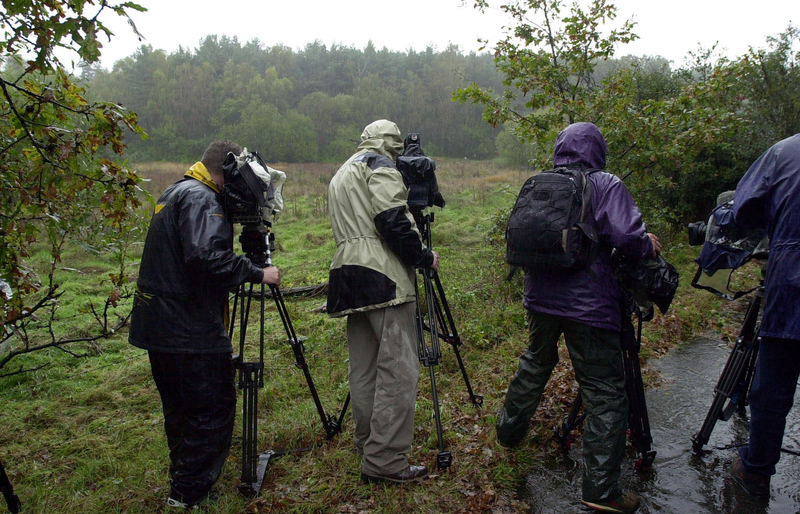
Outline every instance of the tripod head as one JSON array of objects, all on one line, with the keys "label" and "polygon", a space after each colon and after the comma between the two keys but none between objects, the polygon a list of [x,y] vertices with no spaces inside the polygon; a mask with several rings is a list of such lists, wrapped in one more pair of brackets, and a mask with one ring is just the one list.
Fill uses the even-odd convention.
[{"label": "tripod head", "polygon": [[239,240],[246,257],[255,265],[261,267],[267,267],[272,265],[271,258],[271,252],[275,250],[274,235],[266,224],[262,223],[256,223],[252,224],[243,224]]}]

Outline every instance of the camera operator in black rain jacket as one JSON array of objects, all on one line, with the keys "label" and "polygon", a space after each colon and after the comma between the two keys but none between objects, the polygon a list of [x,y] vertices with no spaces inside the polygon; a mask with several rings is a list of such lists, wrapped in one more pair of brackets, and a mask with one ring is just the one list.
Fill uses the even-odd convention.
[{"label": "camera operator in black rain jacket", "polygon": [[279,284],[280,276],[275,267],[262,269],[233,252],[233,229],[225,214],[220,193],[224,184],[223,163],[228,153],[240,154],[240,147],[229,141],[214,141],[206,150],[201,161],[193,165],[181,180],[171,185],[158,200],[144,246],[129,336],[130,344],[148,350],[153,376],[162,400],[170,459],[171,492],[166,504],[177,507],[190,507],[205,499],[219,476],[230,447],[235,415],[236,395],[231,343],[226,330],[226,311],[229,289],[245,282]]}]

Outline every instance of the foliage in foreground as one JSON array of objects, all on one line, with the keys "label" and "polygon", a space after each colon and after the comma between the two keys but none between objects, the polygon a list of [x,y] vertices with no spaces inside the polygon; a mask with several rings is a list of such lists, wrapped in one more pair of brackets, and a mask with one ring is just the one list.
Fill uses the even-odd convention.
[{"label": "foliage in foreground", "polygon": [[[517,450],[505,450],[496,443],[493,424],[524,344],[526,334],[519,273],[512,284],[505,280],[501,223],[527,173],[482,163],[458,161],[439,162],[439,184],[448,203],[445,209],[434,211],[433,244],[442,257],[441,277],[464,345],[461,349],[473,388],[486,399],[481,410],[471,407],[452,349],[445,344],[441,365],[436,370],[446,442],[455,459],[450,472],[436,472],[424,484],[399,488],[366,486],[359,482],[359,460],[352,445],[352,418],[347,415],[344,432],[328,445],[301,372],[297,368],[274,308],[268,303],[266,341],[267,384],[259,396],[259,450],[314,447],[311,451],[287,454],[271,461],[261,498],[245,500],[237,492],[241,461],[241,427],[237,424],[231,453],[218,486],[220,500],[200,511],[224,514],[268,512],[522,512],[528,508],[515,494],[533,461],[557,451],[549,433],[565,414],[576,389],[566,353],[555,372],[533,424],[533,436]],[[29,368],[50,361],[54,364],[37,372],[0,379],[0,403],[2,460],[21,499],[30,512],[143,513],[162,512],[168,491],[168,458],[160,403],[145,353],[128,345],[124,332],[103,345],[93,359],[70,359],[55,350],[21,357]],[[279,249],[274,258],[284,275],[283,289],[324,282],[334,248],[322,197],[335,165],[275,164],[288,172],[287,208],[275,227]],[[306,358],[326,411],[337,413],[347,394],[347,354],[344,322],[317,312],[324,298],[289,299],[287,304],[299,335],[305,336]],[[657,357],[701,328],[724,328],[725,318],[720,303],[688,287],[694,251],[689,249],[679,238],[664,237],[666,257],[683,271],[679,295],[668,314],[646,325],[644,360]],[[421,370],[412,461],[435,469],[437,442],[427,370]],[[56,270],[70,291],[81,291],[74,301],[104,292],[101,278],[115,265],[75,247],[73,260],[81,263],[75,270]],[[180,176],[183,168],[149,165],[152,193]],[[248,352],[255,352],[255,327],[251,325]],[[165,179],[159,169],[173,169]]]},{"label": "foliage in foreground", "polygon": [[[86,0],[72,2],[4,0],[0,20],[0,51],[3,67],[0,77],[1,108],[0,113],[0,375],[25,371],[22,367],[9,371],[7,365],[15,357],[49,347],[65,349],[68,343],[104,339],[126,324],[127,314],[115,308],[126,293],[125,254],[129,235],[141,222],[132,212],[141,202],[136,186],[141,180],[132,170],[106,157],[123,154],[123,131],[141,132],[134,114],[113,103],[87,101],[85,88],[78,85],[58,56],[72,54],[87,64],[98,61],[102,37],[112,35],[98,18],[105,10],[127,17],[126,10],[144,10],[132,2],[116,4]],[[63,259],[66,246],[80,245],[97,254],[116,254],[115,268],[109,275],[104,298],[85,305],[88,330],[81,333],[62,333],[60,306],[63,289],[54,277]],[[47,252],[49,264],[35,270],[31,263],[35,251]]]}]

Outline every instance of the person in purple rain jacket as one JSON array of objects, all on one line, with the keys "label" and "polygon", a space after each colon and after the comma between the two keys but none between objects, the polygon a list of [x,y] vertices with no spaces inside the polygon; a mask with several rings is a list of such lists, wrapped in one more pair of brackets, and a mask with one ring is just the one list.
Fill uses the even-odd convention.
[{"label": "person in purple rain jacket", "polygon": [[554,166],[584,168],[593,187],[591,216],[601,244],[600,256],[588,268],[575,270],[553,267],[526,270],[523,305],[526,309],[529,326],[528,347],[520,358],[518,369],[509,386],[504,405],[498,415],[497,436],[500,444],[511,447],[519,444],[526,434],[546,384],[558,360],[557,344],[560,334],[564,335],[587,412],[583,445],[584,465],[581,502],[591,509],[610,512],[634,512],[639,506],[639,497],[633,493],[622,491],[619,484],[620,468],[626,441],[627,407],[620,341],[620,301],[622,292],[611,267],[611,250],[615,249],[628,259],[655,257],[660,248],[658,238],[646,232],[639,209],[622,181],[617,176],[601,170],[605,167],[607,148],[601,132],[594,124],[585,122],[569,125],[558,135],[554,155]]}]

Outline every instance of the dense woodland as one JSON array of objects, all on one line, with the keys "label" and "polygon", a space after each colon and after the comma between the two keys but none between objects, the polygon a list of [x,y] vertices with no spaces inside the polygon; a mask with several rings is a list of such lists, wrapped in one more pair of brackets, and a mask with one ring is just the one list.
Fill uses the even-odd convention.
[{"label": "dense woodland", "polygon": [[[556,65],[544,41],[535,47],[523,41],[500,43],[494,53],[464,54],[456,47],[399,52],[369,45],[362,49],[314,42],[297,51],[283,46],[266,46],[255,40],[243,44],[235,38],[207,36],[194,49],[182,48],[171,54],[145,45],[109,69],[85,67],[82,77],[91,98],[110,100],[136,113],[149,138],[127,137],[127,158],[132,161],[194,161],[211,138],[230,138],[259,151],[270,162],[340,162],[351,153],[363,126],[376,118],[392,118],[402,130],[420,132],[427,152],[435,156],[476,159],[499,158],[505,165],[545,167],[556,132],[571,121],[592,120],[603,129],[609,142],[609,168],[621,175],[633,174],[628,186],[641,192],[646,206],[663,213],[664,222],[681,223],[706,213],[719,189],[733,187],[750,162],[771,144],[800,130],[800,70],[798,66],[798,29],[791,27],[735,61],[722,58],[712,49],[700,49],[678,65],[658,56],[616,56],[607,50],[588,52],[552,40],[552,49],[562,52]],[[535,55],[549,59],[536,64]]]},{"label": "dense woodland", "polygon": [[139,122],[151,139],[128,138],[129,158],[136,160],[195,160],[212,138],[230,138],[259,151],[266,160],[279,162],[340,161],[350,155],[363,127],[374,119],[387,118],[397,122],[401,130],[420,132],[429,154],[478,159],[491,158],[495,152],[494,141],[498,131],[481,120],[482,108],[452,102],[453,92],[468,80],[484,86],[499,87],[502,80],[489,53],[464,55],[455,46],[439,51],[429,47],[425,52],[377,50],[371,44],[363,49],[314,42],[297,51],[284,46],[267,47],[255,40],[242,44],[236,38],[207,36],[193,49],[180,49],[172,54],[143,45],[133,55],[117,62],[109,73],[101,68],[88,68],[84,74],[91,95],[122,104],[137,113]]}]

